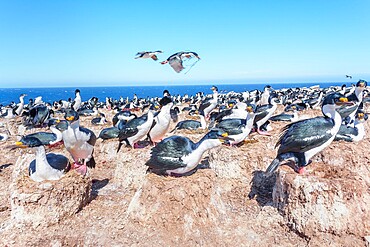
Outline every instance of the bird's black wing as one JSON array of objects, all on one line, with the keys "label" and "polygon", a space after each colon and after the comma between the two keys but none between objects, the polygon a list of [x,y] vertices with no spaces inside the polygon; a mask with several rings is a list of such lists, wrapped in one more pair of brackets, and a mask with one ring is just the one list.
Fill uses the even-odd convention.
[{"label": "bird's black wing", "polygon": [[101,131],[99,135],[99,139],[100,138],[104,140],[108,139],[117,138],[119,134],[119,129],[116,127],[109,127],[111,128],[106,128],[102,130]]},{"label": "bird's black wing", "polygon": [[219,113],[218,114],[215,119],[215,120],[219,122],[219,121],[223,120],[221,119],[232,114],[233,112],[233,110],[232,109],[228,109],[223,111],[222,111]]},{"label": "bird's black wing", "polygon": [[138,118],[133,119],[127,122],[125,126],[120,130],[119,136],[119,140],[121,141],[126,139],[137,134],[138,133],[138,129],[137,127],[143,124],[147,121],[147,114],[145,114]]},{"label": "bird's black wing", "polygon": [[97,139],[95,134],[94,133],[94,132],[89,129],[82,127],[79,128],[80,131],[85,133],[88,137],[89,135],[89,139],[87,140],[87,144],[88,143],[93,146],[94,146],[96,142],[96,138]]},{"label": "bird's black wing", "polygon": [[358,134],[358,130],[359,129],[348,126],[342,124],[340,127],[339,131],[338,131],[337,135],[350,135],[357,136]]},{"label": "bird's black wing", "polygon": [[328,141],[332,136],[330,132],[334,125],[334,123],[332,119],[324,117],[317,117],[310,119],[302,120],[288,125],[284,127],[280,137],[276,144],[275,148],[280,145],[278,152],[278,154],[290,152],[305,152],[313,148],[321,145]]},{"label": "bird's black wing", "polygon": [[352,113],[357,110],[358,106],[359,105],[355,105],[351,106],[348,106],[342,107],[338,109],[337,110],[340,115],[341,115],[342,119],[346,118],[347,117]]},{"label": "bird's black wing", "polygon": [[152,148],[151,157],[146,163],[146,165],[156,170],[170,170],[175,169],[186,166],[181,159],[182,157],[191,153],[194,143],[187,138],[179,136],[172,136],[165,139]]},{"label": "bird's black wing", "polygon": [[49,145],[51,141],[52,142],[55,141],[57,138],[56,134],[47,132],[36,132],[23,137],[21,140],[21,142],[23,138],[37,138],[42,144],[43,145]]},{"label": "bird's black wing", "polygon": [[210,97],[209,99],[207,99],[203,101],[202,102],[199,107],[199,111],[201,112],[205,110],[203,109],[205,109],[211,105],[210,99],[211,101]]},{"label": "bird's black wing", "polygon": [[182,60],[177,56],[175,56],[169,60],[169,63],[172,68],[178,73],[180,73],[184,68],[182,64]]},{"label": "bird's black wing", "polygon": [[273,106],[268,104],[269,105],[266,105],[258,106],[256,109],[255,115],[254,122],[255,123],[267,116],[268,112],[268,110]]},{"label": "bird's black wing", "polygon": [[46,155],[47,160],[50,166],[54,168],[54,169],[61,170],[59,171],[67,170],[69,165],[69,161],[68,158],[60,154],[59,154],[50,153]]},{"label": "bird's black wing", "polygon": [[235,135],[239,134],[243,132],[242,128],[245,127],[246,123],[245,119],[225,119],[216,125],[216,127],[225,131],[230,135]]}]

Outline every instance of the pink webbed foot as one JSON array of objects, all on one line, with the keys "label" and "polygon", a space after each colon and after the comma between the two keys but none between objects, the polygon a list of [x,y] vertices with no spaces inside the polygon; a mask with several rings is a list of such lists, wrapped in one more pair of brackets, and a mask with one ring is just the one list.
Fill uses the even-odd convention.
[{"label": "pink webbed foot", "polygon": [[74,162],[72,166],[72,168],[76,170],[76,172],[80,174],[81,175],[85,176],[87,172],[87,168],[86,164],[81,164],[77,162]]},{"label": "pink webbed foot", "polygon": [[300,175],[304,175],[305,173],[305,168],[304,167],[300,167],[298,168],[298,172]]}]

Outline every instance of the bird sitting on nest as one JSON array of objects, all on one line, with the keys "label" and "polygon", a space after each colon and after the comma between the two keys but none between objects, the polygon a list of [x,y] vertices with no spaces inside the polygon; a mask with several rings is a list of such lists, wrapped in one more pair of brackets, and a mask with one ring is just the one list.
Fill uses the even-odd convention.
[{"label": "bird sitting on nest", "polygon": [[70,169],[69,159],[61,154],[48,153],[48,154],[45,153],[45,149],[43,145],[39,139],[32,137],[28,137],[19,142],[15,142],[17,146],[23,148],[30,147],[36,149],[36,158],[30,163],[29,168],[29,175],[31,179],[37,182],[41,182],[45,180],[58,180],[64,176],[66,172]]},{"label": "bird sitting on nest", "polygon": [[190,175],[195,172],[204,152],[208,150],[216,147],[231,140],[228,136],[228,133],[222,130],[212,130],[206,134],[199,142],[195,143],[188,138],[183,136],[173,136],[166,138],[151,149],[151,158],[144,164],[149,167],[149,171],[162,175],[168,175],[179,176]]}]

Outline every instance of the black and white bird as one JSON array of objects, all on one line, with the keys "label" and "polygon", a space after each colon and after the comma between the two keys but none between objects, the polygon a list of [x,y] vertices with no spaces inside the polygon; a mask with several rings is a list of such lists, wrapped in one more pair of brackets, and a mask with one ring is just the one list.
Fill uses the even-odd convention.
[{"label": "black and white bird", "polygon": [[139,148],[140,146],[136,143],[145,137],[149,132],[153,123],[154,115],[152,109],[149,109],[147,113],[142,115],[142,116],[129,120],[123,127],[120,131],[119,134],[119,143],[117,151],[118,152],[123,144],[125,144],[130,147],[135,148]]},{"label": "black and white bird", "polygon": [[159,60],[158,59],[157,54],[162,53],[164,52],[159,50],[157,51],[148,51],[138,52],[136,55],[135,59],[144,58],[144,59],[147,58],[151,58],[155,61]]},{"label": "black and white bird", "polygon": [[275,147],[279,146],[277,156],[268,167],[266,171],[267,175],[273,173],[279,166],[282,162],[287,161],[287,165],[291,167],[297,172],[301,174],[304,172],[304,168],[311,163],[311,158],[319,152],[326,148],[334,139],[340,128],[342,120],[340,114],[335,110],[343,105],[353,104],[341,94],[337,93],[331,93],[326,96],[322,105],[322,112],[325,117],[318,117],[302,120],[288,125],[284,127],[280,137],[275,146]]},{"label": "black and white bird", "polygon": [[220,130],[212,130],[205,135],[199,142],[195,143],[188,138],[183,136],[173,136],[166,138],[152,148],[151,157],[144,165],[148,166],[150,171],[162,175],[172,175],[174,176],[189,175],[196,171],[197,166],[201,160],[203,153],[210,149],[214,148],[230,140],[227,132]]},{"label": "black and white bird", "polygon": [[173,103],[170,97],[164,96],[159,102],[160,107],[160,111],[154,118],[152,126],[148,134],[149,140],[154,144],[161,141],[162,140],[169,129],[171,121],[171,116],[170,111],[173,105]]},{"label": "black and white bird", "polygon": [[196,112],[200,119],[200,121],[194,120],[189,119],[178,122],[174,129],[170,131],[170,133],[174,132],[177,130],[185,129],[190,130],[202,129],[206,129],[207,128],[207,124],[205,120],[204,113],[196,111]]},{"label": "black and white bird", "polygon": [[365,136],[366,132],[365,131],[364,122],[367,120],[368,116],[361,110],[359,110],[356,115],[356,119],[353,127],[348,126],[344,124],[341,125],[339,130],[334,140],[335,141],[343,140],[349,142],[358,142],[362,140]]},{"label": "black and white bird", "polygon": [[137,115],[128,110],[124,110],[126,111],[121,111],[115,114],[112,120],[113,124],[113,126],[118,127],[121,121],[123,121],[124,125],[127,121],[133,120],[131,119],[137,118]]},{"label": "black and white bird", "polygon": [[228,133],[230,138],[234,139],[230,141],[230,145],[235,145],[240,143],[246,139],[251,131],[252,127],[253,129],[253,124],[255,115],[254,111],[256,109],[254,105],[249,105],[245,108],[248,113],[247,117],[244,119],[227,119],[223,120],[216,125],[216,129],[221,129]]},{"label": "black and white bird", "polygon": [[29,168],[29,175],[31,179],[37,182],[41,182],[45,180],[58,180],[63,177],[68,170],[69,170],[70,166],[68,158],[61,154],[48,153],[48,154],[45,153],[45,149],[39,139],[31,137],[19,142],[16,142],[16,146],[24,148],[29,147],[36,149],[36,158],[30,163]]},{"label": "black and white bird", "polygon": [[269,98],[269,104],[257,106],[255,113],[254,124],[257,132],[262,135],[268,135],[270,134],[261,130],[261,126],[264,125],[277,109],[277,104],[276,102],[277,98],[277,94],[272,92]]},{"label": "black and white bird", "polygon": [[21,94],[19,98],[20,102],[17,106],[17,108],[15,110],[15,114],[19,116],[21,116],[22,112],[24,108],[24,97],[28,95],[24,94]]},{"label": "black and white bird", "polygon": [[259,103],[259,105],[267,105],[269,103],[270,93],[270,92],[272,89],[270,85],[266,85],[264,88],[264,90],[261,95]]},{"label": "black and white bird", "polygon": [[95,125],[103,125],[107,123],[107,121],[105,117],[105,114],[103,113],[99,113],[99,117],[93,118],[91,121],[92,124]]},{"label": "black and white bird", "polygon": [[100,133],[99,134],[98,138],[103,139],[101,140],[106,140],[111,139],[118,138],[120,130],[116,127],[108,127],[110,128],[106,128],[102,129]]},{"label": "black and white bird", "polygon": [[71,107],[72,105],[73,110],[78,111],[80,109],[82,101],[80,93],[80,91],[81,90],[77,89],[75,91],[75,97],[73,101]]},{"label": "black and white bird", "polygon": [[197,53],[193,52],[177,52],[169,57],[165,60],[161,62],[161,64],[165,64],[169,63],[171,67],[175,70],[175,72],[179,73],[185,68],[183,65],[183,60],[185,59],[189,59],[194,57],[198,59],[199,60],[200,58]]},{"label": "black and white bird", "polygon": [[216,108],[218,103],[218,89],[216,86],[212,86],[211,91],[212,89],[213,93],[212,98],[205,99],[204,102],[203,100],[199,106],[199,112],[203,112],[206,119],[209,119],[209,114],[210,114],[212,110]]},{"label": "black and white bird", "polygon": [[355,103],[354,105],[349,106],[338,109],[338,111],[345,122],[345,124],[349,125],[349,126],[353,127],[356,113],[362,103],[363,99],[363,92],[364,90],[367,86],[367,82],[364,80],[359,80],[355,86],[354,92],[348,95],[347,96],[349,100]]},{"label": "black and white bird", "polygon": [[87,167],[91,168],[95,168],[95,161],[93,156],[94,146],[96,142],[96,137],[94,133],[90,130],[86,128],[80,127],[79,120],[79,115],[75,110],[71,109],[67,109],[64,116],[68,123],[68,128],[64,131],[62,133],[64,144],[67,150],[71,155],[74,161],[73,167],[76,171],[82,175],[86,175],[87,171]]},{"label": "black and white bird", "polygon": [[37,132],[23,136],[20,140],[20,142],[28,142],[29,139],[36,139],[40,141],[41,145],[46,145],[50,147],[56,146],[60,144],[61,144],[63,138],[61,130],[60,130],[58,125],[56,126],[52,125],[48,127],[52,131],[50,132]]}]

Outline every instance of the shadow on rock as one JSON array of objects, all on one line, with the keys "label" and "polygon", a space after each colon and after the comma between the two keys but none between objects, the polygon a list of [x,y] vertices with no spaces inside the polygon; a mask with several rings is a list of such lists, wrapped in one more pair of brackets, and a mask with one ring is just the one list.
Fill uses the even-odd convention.
[{"label": "shadow on rock", "polygon": [[249,193],[248,195],[249,199],[254,199],[254,197],[260,206],[264,206],[268,204],[271,205],[272,203],[272,194],[273,188],[276,182],[276,174],[273,174],[269,176],[266,176],[264,171],[257,170],[252,173],[253,176],[251,184],[251,188]]},{"label": "shadow on rock", "polygon": [[90,201],[94,200],[98,195],[99,194],[99,190],[106,186],[109,182],[109,179],[106,178],[101,180],[95,179],[92,180],[92,188]]},{"label": "shadow on rock", "polygon": [[6,164],[0,165],[0,172],[6,168],[10,167],[8,166],[14,165],[11,163]]}]

